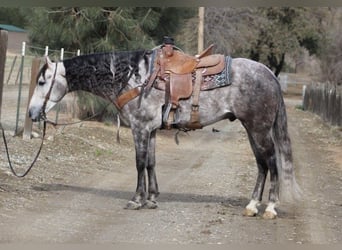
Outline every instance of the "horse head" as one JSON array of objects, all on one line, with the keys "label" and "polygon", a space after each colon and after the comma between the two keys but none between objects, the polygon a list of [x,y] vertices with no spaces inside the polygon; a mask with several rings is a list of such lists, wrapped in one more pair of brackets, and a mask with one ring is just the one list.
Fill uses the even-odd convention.
[{"label": "horse head", "polygon": [[65,68],[62,62],[53,62],[46,56],[45,63],[40,70],[37,77],[37,84],[33,93],[29,106],[29,117],[34,121],[39,121],[42,117],[46,113],[54,107],[65,95],[68,91],[67,81],[65,77]]}]

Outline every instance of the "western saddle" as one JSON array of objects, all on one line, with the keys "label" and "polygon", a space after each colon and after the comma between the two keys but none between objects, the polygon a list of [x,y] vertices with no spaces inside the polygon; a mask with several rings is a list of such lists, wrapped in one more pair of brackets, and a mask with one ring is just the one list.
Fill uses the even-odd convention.
[{"label": "western saddle", "polygon": [[[183,127],[191,130],[200,129],[204,126],[200,123],[199,110],[199,97],[202,83],[205,76],[219,74],[225,69],[225,59],[224,55],[218,54],[212,54],[213,44],[198,55],[194,56],[188,55],[176,49],[175,50],[173,44],[164,44],[161,48],[157,50],[154,62],[152,73],[145,86],[143,91],[139,88],[135,88],[121,95],[116,102],[116,106],[120,109],[128,102],[139,95],[146,93],[153,87],[165,91],[165,103],[163,111],[163,124],[165,128],[170,129],[174,125],[179,124],[177,113],[179,110],[179,100],[190,98],[192,94],[192,107],[189,121]],[[195,80],[192,79],[194,75]]]},{"label": "western saddle", "polygon": [[[166,91],[163,121],[165,128],[171,128],[173,124],[178,124],[176,113],[179,107],[179,100],[184,99],[188,99],[192,94],[192,107],[189,122],[184,126],[188,129],[199,129],[203,127],[200,122],[199,113],[199,96],[204,76],[217,74],[223,71],[225,66],[225,59],[224,55],[218,54],[211,54],[214,45],[212,44],[199,55],[193,56],[188,55],[178,50],[174,50],[170,52],[169,48],[165,46],[158,50],[156,59],[154,63],[154,70],[147,86],[148,89],[155,81],[157,77],[158,80],[154,87]],[[195,79],[193,82],[193,73],[195,75]]]}]

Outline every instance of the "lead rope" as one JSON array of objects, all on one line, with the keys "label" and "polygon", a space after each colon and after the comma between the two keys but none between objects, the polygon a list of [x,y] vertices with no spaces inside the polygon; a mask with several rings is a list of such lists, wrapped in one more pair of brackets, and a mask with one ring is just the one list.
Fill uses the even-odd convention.
[{"label": "lead rope", "polygon": [[9,167],[13,175],[20,178],[25,177],[30,171],[36,162],[40,154],[42,149],[45,136],[46,132],[46,121],[44,121],[43,125],[43,129],[42,140],[38,151],[34,159],[30,165],[27,169],[23,174],[19,174],[14,170],[10,157],[7,142],[4,130],[0,122],[0,126],[2,131],[2,135],[6,151],[7,159],[8,159]]},{"label": "lead rope", "polygon": [[46,105],[50,97],[51,92],[54,84],[58,65],[56,62],[56,66],[50,88],[46,96],[42,107],[41,114],[42,117],[44,121],[43,125],[43,129],[42,140],[38,151],[32,162],[27,169],[23,174],[19,174],[14,170],[10,156],[6,139],[5,132],[0,122],[0,126],[2,131],[2,135],[6,151],[6,153],[10,169],[13,175],[19,178],[23,178],[24,177],[29,173],[36,162],[41,152],[46,132],[46,124],[49,122],[46,117],[45,110]]}]

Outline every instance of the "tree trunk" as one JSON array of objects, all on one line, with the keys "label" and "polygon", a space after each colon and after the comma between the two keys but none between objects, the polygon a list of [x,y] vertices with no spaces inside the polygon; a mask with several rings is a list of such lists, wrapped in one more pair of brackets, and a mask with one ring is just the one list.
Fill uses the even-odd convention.
[{"label": "tree trunk", "polygon": [[278,63],[275,69],[275,75],[277,78],[280,73],[284,65],[285,59],[285,53],[282,53],[281,56],[280,62]]},{"label": "tree trunk", "polygon": [[282,53],[280,58],[279,62],[275,55],[272,52],[271,55],[268,56],[269,66],[269,68],[273,71],[274,71],[275,76],[278,77],[284,65],[285,59],[285,53]]}]

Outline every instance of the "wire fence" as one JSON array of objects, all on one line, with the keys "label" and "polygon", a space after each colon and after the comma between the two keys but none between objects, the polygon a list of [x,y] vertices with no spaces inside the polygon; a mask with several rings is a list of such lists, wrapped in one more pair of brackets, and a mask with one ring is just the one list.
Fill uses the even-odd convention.
[{"label": "wire fence", "polygon": [[[5,129],[13,131],[15,134],[19,134],[23,128],[26,115],[26,112],[29,101],[29,87],[31,80],[31,72],[32,62],[34,58],[43,58],[48,55],[51,60],[55,61],[59,61],[79,55],[81,51],[66,51],[62,48],[59,50],[52,50],[47,46],[43,48],[23,42],[21,54],[18,54],[7,52],[5,65],[4,76],[3,97],[1,111],[1,121]],[[55,117],[56,122],[58,118],[73,118],[76,112],[74,109],[78,105],[74,105],[77,97],[73,94],[68,94],[52,111],[50,116]]]},{"label": "wire fence", "polygon": [[[21,54],[7,53],[6,59],[5,72],[5,84],[10,85],[15,85],[19,83],[21,75],[22,73],[22,83],[27,85],[30,81],[31,77],[30,72],[31,74],[31,69],[32,61],[34,58],[47,56],[48,55],[51,60],[56,61],[62,60],[68,58],[79,55],[81,50],[73,51],[75,52],[70,51],[66,51],[62,48],[59,50],[52,50],[47,46],[44,48],[39,47],[29,44],[24,43]],[[21,64],[23,60],[23,66]]]}]

